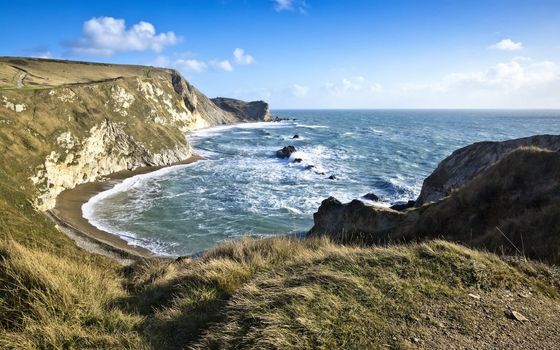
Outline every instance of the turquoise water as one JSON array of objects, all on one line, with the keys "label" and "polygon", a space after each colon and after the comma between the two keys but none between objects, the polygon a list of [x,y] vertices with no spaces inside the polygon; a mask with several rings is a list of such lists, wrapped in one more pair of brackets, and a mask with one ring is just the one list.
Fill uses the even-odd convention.
[{"label": "turquoise water", "polygon": [[[423,179],[430,174],[440,161],[456,149],[478,141],[508,139],[546,133],[560,134],[560,111],[430,111],[426,110],[322,111],[274,111],[275,115],[291,119],[278,123],[259,123],[220,127],[203,130],[187,135],[197,152],[207,159],[190,165],[167,168],[153,173],[134,177],[95,197],[83,207],[85,217],[98,227],[121,236],[131,243],[147,247],[161,254],[186,255],[202,251],[221,241],[247,235],[302,234],[313,226],[313,215],[322,200],[332,195],[345,202],[372,192],[382,197],[382,206],[417,198]],[[294,145],[298,150],[288,161],[276,158],[275,151],[287,145]],[[302,158],[302,163],[291,162],[296,158]],[[327,179],[334,174],[337,180]],[[295,133],[301,137],[293,140]]]}]

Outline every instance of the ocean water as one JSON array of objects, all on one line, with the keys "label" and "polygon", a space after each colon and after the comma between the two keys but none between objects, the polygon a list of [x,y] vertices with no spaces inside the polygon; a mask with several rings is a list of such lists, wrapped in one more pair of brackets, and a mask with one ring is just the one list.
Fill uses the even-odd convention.
[{"label": "ocean water", "polygon": [[[190,133],[187,137],[204,160],[192,164],[166,168],[152,173],[129,178],[109,191],[98,194],[82,207],[84,215],[93,225],[122,237],[132,244],[141,245],[161,254],[188,255],[202,251],[219,242],[247,235],[266,236],[286,233],[298,235],[307,231],[313,226],[313,216],[323,199],[333,196],[345,202],[372,192],[382,197],[381,206],[417,198],[424,178],[434,170],[438,163],[456,149],[478,141],[503,140],[545,133],[560,134],[560,111],[499,111],[391,110],[348,111],[334,110],[282,110],[272,114],[291,120],[274,123],[256,123],[217,127]],[[294,145],[298,151],[289,159],[276,159],[275,151],[287,145]],[[294,158],[302,158],[302,163],[293,163]],[[327,179],[335,174],[336,180]]]}]

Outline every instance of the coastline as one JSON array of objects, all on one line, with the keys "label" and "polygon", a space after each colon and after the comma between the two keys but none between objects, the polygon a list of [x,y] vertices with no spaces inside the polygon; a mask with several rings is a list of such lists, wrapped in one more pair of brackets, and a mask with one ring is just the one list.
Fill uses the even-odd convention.
[{"label": "coastline", "polygon": [[114,234],[102,230],[94,226],[83,216],[82,205],[88,202],[92,197],[113,187],[128,178],[139,175],[150,173],[168,167],[193,163],[204,158],[194,153],[190,158],[183,161],[163,166],[150,166],[142,167],[132,170],[125,170],[111,174],[102,180],[98,181],[85,183],[64,191],[58,195],[55,207],[45,213],[57,223],[58,228],[71,238],[81,248],[93,253],[100,254],[114,259],[124,265],[128,265],[137,259],[159,257],[161,256],[143,247],[131,245],[125,240]]}]

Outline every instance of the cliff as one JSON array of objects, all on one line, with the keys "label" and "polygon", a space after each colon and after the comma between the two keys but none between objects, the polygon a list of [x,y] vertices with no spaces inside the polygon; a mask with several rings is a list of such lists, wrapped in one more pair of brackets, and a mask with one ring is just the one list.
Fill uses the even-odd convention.
[{"label": "cliff", "polygon": [[186,81],[177,71],[150,67],[18,58],[0,58],[0,131],[3,162],[13,165],[14,176],[29,178],[36,189],[35,204],[41,210],[52,208],[59,193],[80,183],[93,181],[111,173],[141,166],[166,165],[182,161],[191,156],[192,150],[184,135],[189,130],[227,123],[266,120],[268,116],[268,105],[261,101],[247,104],[241,101],[228,100],[228,105],[247,106],[234,109],[215,103]]},{"label": "cliff", "polygon": [[269,121],[270,119],[270,114],[268,105],[265,101],[260,101],[246,102],[234,99],[228,98],[218,97],[211,100],[222,109],[243,117],[244,119],[249,120],[258,121],[262,120]]},{"label": "cliff", "polygon": [[429,202],[436,201],[448,195],[454,190],[458,189],[505,156],[513,150],[522,147],[537,147],[542,149],[556,151],[560,150],[560,136],[556,135],[537,135],[535,136],[499,142],[479,142],[454,151],[451,155],[442,161],[431,175],[425,179],[419,196],[416,202],[417,207]]},{"label": "cliff", "polygon": [[[437,238],[463,243],[479,248],[502,253],[518,254],[558,264],[560,260],[558,249],[560,242],[560,158],[559,152],[535,148],[519,148],[501,156],[500,160],[481,171],[469,181],[438,201],[400,212],[394,210],[367,205],[359,201],[343,204],[332,198],[325,200],[314,217],[315,224],[310,235],[327,235],[338,241],[380,244],[416,241]],[[466,164],[468,171],[473,170],[470,165],[484,163],[471,158]],[[486,155],[481,148],[483,144],[476,144],[476,154]],[[553,140],[554,136],[534,137],[533,140]],[[487,147],[494,151],[496,145],[488,142]],[[460,168],[455,173],[460,173]]]}]

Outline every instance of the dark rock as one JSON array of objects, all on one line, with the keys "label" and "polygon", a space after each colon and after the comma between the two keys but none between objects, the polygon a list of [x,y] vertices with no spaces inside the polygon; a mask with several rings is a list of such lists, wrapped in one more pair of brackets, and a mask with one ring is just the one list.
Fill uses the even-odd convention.
[{"label": "dark rock", "polygon": [[187,256],[180,256],[175,259],[176,264],[177,263],[181,263],[189,260],[191,259]]},{"label": "dark rock", "polygon": [[328,179],[333,180],[337,179],[338,178],[334,175],[330,175],[328,178]]},{"label": "dark rock", "polygon": [[373,193],[369,193],[365,195],[362,198],[372,201],[376,202],[379,201],[379,197]]},{"label": "dark rock", "polygon": [[291,138],[294,139],[298,139],[301,137],[297,134],[296,134]]},{"label": "dark rock", "polygon": [[390,207],[391,209],[399,211],[403,211],[407,209],[412,208],[415,206],[416,201],[412,200],[410,200],[406,203],[401,203],[395,204]]},{"label": "dark rock", "polygon": [[290,157],[292,153],[296,152],[296,148],[294,146],[290,145],[285,147],[284,147],[276,152],[276,156],[279,158],[288,158]]},{"label": "dark rock", "polygon": [[383,208],[368,205],[358,200],[354,200],[349,203],[343,204],[334,197],[330,197],[321,203],[318,212],[314,214],[314,225],[309,234],[316,235],[326,234],[333,239],[340,241],[352,240],[359,236],[364,239],[370,240],[371,237],[367,237],[368,233],[375,232],[376,238],[383,242],[387,237],[384,233],[389,231],[406,219],[406,215],[398,212]]},{"label": "dark rock", "polygon": [[307,170],[311,170],[312,169],[316,167],[313,165],[307,165],[306,168]]},{"label": "dark rock", "polygon": [[304,160],[300,158],[299,158],[295,158],[293,162],[296,163],[300,163]]}]

